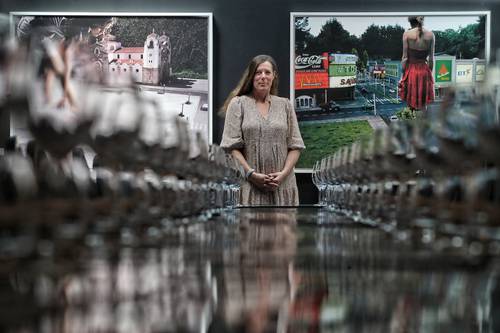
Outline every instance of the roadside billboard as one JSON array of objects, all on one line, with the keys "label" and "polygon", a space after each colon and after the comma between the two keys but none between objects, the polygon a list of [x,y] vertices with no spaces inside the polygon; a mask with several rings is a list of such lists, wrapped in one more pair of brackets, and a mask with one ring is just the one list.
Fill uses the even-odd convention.
[{"label": "roadside billboard", "polygon": [[329,81],[329,88],[347,88],[352,87],[356,85],[356,81],[357,69],[356,63],[358,59],[357,55],[351,54],[337,54],[333,53],[329,55],[329,65],[328,69]]},{"label": "roadside billboard", "polygon": [[436,84],[443,83],[450,83],[454,80],[452,80],[453,76],[453,59],[436,59],[435,62],[434,72],[434,76]]},{"label": "roadside billboard", "polygon": [[356,76],[357,70],[357,68],[355,64],[330,64],[329,67],[329,76],[331,77],[352,76]]},{"label": "roadside billboard", "polygon": [[330,77],[329,80],[329,84],[330,88],[343,88],[352,87],[356,85],[356,76],[347,76],[345,77]]},{"label": "roadside billboard", "polygon": [[295,57],[294,67],[296,72],[299,71],[313,71],[317,70],[322,71],[326,71],[328,64],[328,57],[326,52],[321,55],[300,54]]},{"label": "roadside billboard", "polygon": [[325,72],[296,72],[295,77],[295,85],[296,89],[300,90],[305,89],[316,89],[329,88],[329,79],[328,74],[325,70]]},{"label": "roadside billboard", "polygon": [[484,81],[486,65],[484,63],[482,64],[476,64],[475,73],[475,80],[476,82],[480,82]]},{"label": "roadside billboard", "polygon": [[386,61],[385,64],[385,75],[390,77],[399,79],[401,76],[401,62],[399,61]]},{"label": "roadside billboard", "polygon": [[294,61],[295,71],[295,87],[297,90],[310,89],[321,89],[329,87],[328,74],[328,54],[326,52],[320,55],[316,54],[301,54],[296,56]]},{"label": "roadside billboard", "polygon": [[472,84],[473,82],[473,65],[472,63],[466,64],[461,64],[457,63],[456,68],[456,83],[459,84]]},{"label": "roadside billboard", "polygon": [[354,54],[345,54],[331,53],[329,56],[329,60],[330,64],[356,64],[358,58],[359,57]]},{"label": "roadside billboard", "polygon": [[463,85],[470,85],[474,84],[478,82],[484,81],[485,69],[485,60],[483,59],[473,58],[475,59],[456,59],[455,62],[456,73],[455,78],[455,83]]}]

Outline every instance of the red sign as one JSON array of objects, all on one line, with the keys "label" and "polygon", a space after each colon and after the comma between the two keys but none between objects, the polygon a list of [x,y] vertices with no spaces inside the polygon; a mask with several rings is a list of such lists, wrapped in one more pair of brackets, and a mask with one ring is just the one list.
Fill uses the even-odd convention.
[{"label": "red sign", "polygon": [[304,89],[318,89],[329,88],[329,81],[328,72],[295,72],[295,89],[299,90]]}]

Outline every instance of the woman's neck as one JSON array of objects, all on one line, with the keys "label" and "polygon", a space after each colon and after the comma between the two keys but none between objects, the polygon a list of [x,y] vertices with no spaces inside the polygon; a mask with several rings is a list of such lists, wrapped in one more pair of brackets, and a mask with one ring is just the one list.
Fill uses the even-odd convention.
[{"label": "woman's neck", "polygon": [[258,102],[264,103],[268,101],[269,99],[270,94],[268,93],[261,93],[253,91],[252,94],[253,98]]}]

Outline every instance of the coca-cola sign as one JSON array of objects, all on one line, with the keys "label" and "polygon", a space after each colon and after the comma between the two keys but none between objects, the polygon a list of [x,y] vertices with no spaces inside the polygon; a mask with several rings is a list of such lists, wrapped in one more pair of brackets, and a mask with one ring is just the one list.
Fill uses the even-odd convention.
[{"label": "coca-cola sign", "polygon": [[312,69],[322,69],[324,68],[323,64],[323,60],[327,58],[321,55],[298,55],[295,59],[295,69],[297,70]]}]

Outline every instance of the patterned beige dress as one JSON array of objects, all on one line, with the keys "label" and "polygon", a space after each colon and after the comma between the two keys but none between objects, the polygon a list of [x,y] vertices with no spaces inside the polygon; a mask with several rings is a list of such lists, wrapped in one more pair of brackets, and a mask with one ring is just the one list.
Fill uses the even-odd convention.
[{"label": "patterned beige dress", "polygon": [[[299,129],[294,109],[288,99],[271,95],[269,112],[267,118],[263,117],[259,112],[254,98],[247,96],[237,96],[232,99],[227,109],[221,147],[228,151],[240,148],[249,165],[257,172],[267,174],[283,170],[289,149],[301,149],[305,148]],[[292,171],[276,191],[266,192],[259,189],[249,182],[243,182],[241,189],[240,205],[262,205],[295,206],[299,204],[298,188],[297,188],[295,175]]]}]

